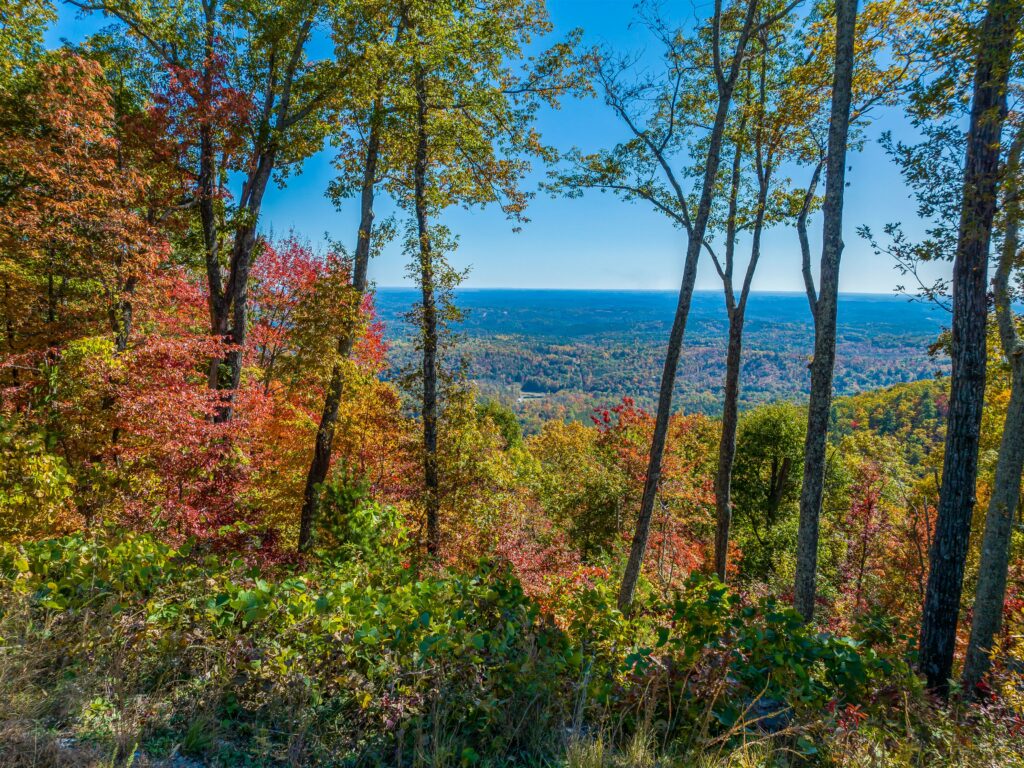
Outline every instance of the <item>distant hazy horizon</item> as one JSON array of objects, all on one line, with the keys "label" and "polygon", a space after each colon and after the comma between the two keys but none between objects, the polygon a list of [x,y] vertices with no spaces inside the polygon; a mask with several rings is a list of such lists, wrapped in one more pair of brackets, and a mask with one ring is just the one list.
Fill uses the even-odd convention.
[{"label": "distant hazy horizon", "polygon": [[[670,329],[679,293],[675,290],[647,289],[457,287],[454,302],[465,313],[457,331],[483,337],[510,333],[551,338],[608,338],[625,334],[636,334],[648,338],[659,337]],[[840,295],[839,322],[845,329],[872,334],[914,334],[925,347],[949,322],[950,314],[931,302],[914,301],[897,294],[852,292]],[[801,334],[810,338],[812,318],[805,293],[793,291],[760,291],[752,293],[745,312],[748,332],[771,332],[772,327],[802,328]],[[703,338],[723,338],[727,319],[722,291],[696,290],[691,303],[688,336],[695,334]],[[405,315],[419,297],[419,289],[407,286],[378,287],[376,303],[378,317],[384,322],[390,336],[400,336],[407,332]]]},{"label": "distant hazy horizon", "polygon": [[[517,286],[485,286],[463,285],[455,289],[455,293],[500,291],[517,292],[570,292],[593,293],[631,293],[678,294],[678,289],[674,288],[639,287],[635,288],[623,288],[555,286],[543,287]],[[887,292],[877,291],[840,291],[839,297],[866,297],[889,298],[911,302],[922,302],[919,298],[894,291]],[[796,296],[805,297],[805,291],[795,290],[751,289],[751,295],[764,296]],[[420,288],[407,284],[391,284],[387,285],[374,285],[372,290],[420,292]],[[695,288],[694,294],[721,294],[722,290],[713,288]]]}]

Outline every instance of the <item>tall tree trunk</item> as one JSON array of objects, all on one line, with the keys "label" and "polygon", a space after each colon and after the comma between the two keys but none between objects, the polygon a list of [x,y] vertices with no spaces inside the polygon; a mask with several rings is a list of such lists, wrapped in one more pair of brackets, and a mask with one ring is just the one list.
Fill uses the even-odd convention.
[{"label": "tall tree trunk", "polygon": [[930,688],[947,697],[951,677],[962,588],[975,497],[980,430],[986,375],[987,272],[992,226],[997,203],[1002,128],[1007,108],[1007,85],[1012,46],[1021,10],[1017,0],[990,0],[977,42],[978,53],[965,165],[962,207],[953,273],[953,304],[950,401],[942,478],[934,537],[929,556],[930,567],[922,618],[919,664]]},{"label": "tall tree trunk", "polygon": [[823,210],[823,243],[820,267],[820,289],[813,306],[815,329],[815,344],[811,370],[811,386],[805,447],[804,475],[801,495],[794,597],[794,605],[806,622],[813,618],[816,595],[817,554],[825,470],[826,446],[831,405],[835,355],[839,269],[843,246],[842,221],[853,71],[857,0],[838,0],[836,6],[836,44],[832,100],[826,161],[826,189]]},{"label": "tall tree trunk", "polygon": [[728,341],[721,435],[720,439],[718,464],[715,481],[716,508],[717,518],[715,545],[715,569],[719,578],[724,582],[727,576],[728,547],[732,513],[731,492],[731,480],[735,460],[738,420],[738,409],[744,318],[742,310],[734,308],[729,311]]},{"label": "tall tree trunk", "polygon": [[[718,101],[715,119],[709,138],[701,194],[696,213],[689,231],[684,268],[677,305],[669,337],[659,391],[659,396],[644,488],[637,524],[618,597],[618,608],[625,613],[629,612],[640,574],[650,532],[651,521],[661,475],[663,457],[670,421],[675,380],[693,294],[700,252],[702,248],[713,201],[721,153],[724,130],[738,73],[753,26],[758,0],[749,0],[744,25],[737,42],[732,63],[727,77],[716,70],[718,85]],[[715,45],[719,40],[718,32],[721,19],[721,3],[716,1],[715,28]]]},{"label": "tall tree trunk", "polygon": [[626,614],[630,609],[642,566],[650,531],[651,521],[661,473],[662,462],[671,413],[672,397],[679,359],[694,288],[699,250],[699,244],[697,248],[688,247],[683,277],[672,327],[670,333],[662,375],[654,430],[640,512],[618,598],[618,607]]},{"label": "tall tree trunk", "polygon": [[1013,372],[1010,401],[1008,405],[990,502],[987,510],[977,590],[974,605],[971,632],[963,675],[963,687],[970,692],[974,692],[991,665],[990,653],[1002,624],[1014,514],[1020,499],[1021,476],[1024,471],[1024,362],[1019,351]]},{"label": "tall tree trunk", "polygon": [[[222,341],[226,340],[229,326],[228,305],[225,297],[220,256],[220,244],[215,204],[218,172],[213,128],[207,120],[203,120],[199,127],[199,172],[197,181],[199,214],[203,240],[208,289],[208,303],[211,336]],[[216,12],[214,4],[204,4],[205,20],[204,63],[201,81],[201,101],[208,104],[213,96],[213,66],[216,39],[215,16]],[[215,357],[209,361],[207,381],[209,389],[219,389],[221,358]]]},{"label": "tall tree trunk", "polygon": [[739,380],[741,361],[743,316],[736,304],[733,282],[738,221],[738,199],[741,181],[742,159],[742,143],[745,121],[741,119],[733,159],[726,227],[724,268],[717,264],[723,283],[728,321],[727,355],[718,464],[715,480],[716,524],[714,559],[716,573],[721,581],[726,581],[729,533],[732,512],[731,501],[731,476],[735,456],[738,413]]},{"label": "tall tree trunk", "polygon": [[111,327],[115,340],[115,349],[117,353],[124,353],[127,349],[133,328],[134,308],[132,298],[137,287],[138,279],[133,276],[125,281],[120,294],[116,299],[109,312]]},{"label": "tall tree trunk", "polygon": [[367,278],[374,213],[374,196],[380,143],[379,102],[374,106],[367,146],[360,203],[360,222],[353,264],[352,286],[355,294],[355,315],[351,320],[351,324],[337,340],[337,361],[333,365],[315,441],[313,458],[307,476],[300,519],[299,546],[300,551],[306,550],[312,542],[312,534],[320,500],[320,487],[326,478],[330,466],[334,435],[344,384],[344,362],[351,354],[359,324],[358,312],[367,287]]},{"label": "tall tree trunk", "polygon": [[1001,628],[1014,515],[1020,501],[1021,478],[1024,471],[1024,343],[1017,331],[1009,283],[1018,255],[1020,204],[1017,178],[1024,136],[1024,131],[1019,131],[1013,144],[1005,175],[1006,190],[1004,212],[1006,222],[1001,254],[993,285],[994,302],[1001,344],[1011,369],[1011,393],[1004,424],[991,496],[987,511],[970,636],[962,679],[964,689],[973,695],[990,666],[990,656],[994,640]]},{"label": "tall tree trunk", "polygon": [[715,485],[716,508],[715,571],[722,582],[727,580],[728,548],[732,514],[731,483],[735,460],[738,425],[738,404],[742,363],[742,348],[746,306],[761,250],[760,246],[767,205],[767,200],[772,169],[758,161],[759,186],[754,226],[752,233],[750,257],[738,301],[736,301],[732,282],[734,261],[736,198],[739,182],[739,152],[737,151],[733,172],[732,198],[730,202],[726,265],[722,275],[725,292],[728,317],[728,336],[722,422]]},{"label": "tall tree trunk", "polygon": [[247,333],[249,276],[254,258],[257,241],[257,226],[264,194],[269,183],[275,162],[276,150],[271,146],[260,154],[255,171],[243,189],[241,201],[245,214],[245,222],[235,230],[225,302],[230,309],[231,324],[227,339],[233,347],[224,360],[228,375],[222,386],[228,393],[217,417],[221,421],[231,420],[234,393],[239,386]]},{"label": "tall tree trunk", "polygon": [[[265,95],[261,118],[257,127],[251,164],[237,204],[243,215],[234,231],[226,287],[223,282],[217,253],[218,241],[212,205],[215,179],[214,147],[210,125],[201,125],[201,203],[207,207],[202,211],[210,299],[212,334],[230,344],[232,348],[222,361],[211,361],[208,378],[210,387],[226,391],[214,417],[217,422],[231,420],[235,392],[240,383],[247,334],[249,278],[257,242],[257,230],[264,195],[275,168],[279,153],[279,137],[289,128],[292,90],[301,62],[301,57],[316,15],[318,4],[314,3],[297,31],[297,37],[280,81],[273,71]],[[206,100],[214,96],[212,64],[216,48],[216,2],[203,3],[206,15],[205,66],[203,78],[203,93]],[[227,376],[222,376],[222,364]]]},{"label": "tall tree trunk", "polygon": [[433,256],[430,239],[426,195],[428,142],[426,79],[420,67],[414,77],[417,103],[417,140],[414,168],[414,203],[418,237],[420,269],[422,340],[422,395],[421,412],[423,432],[422,438],[424,482],[424,496],[426,511],[427,551],[435,556],[440,552],[439,493],[437,458],[437,425],[438,419],[437,380],[438,322],[435,293]]}]

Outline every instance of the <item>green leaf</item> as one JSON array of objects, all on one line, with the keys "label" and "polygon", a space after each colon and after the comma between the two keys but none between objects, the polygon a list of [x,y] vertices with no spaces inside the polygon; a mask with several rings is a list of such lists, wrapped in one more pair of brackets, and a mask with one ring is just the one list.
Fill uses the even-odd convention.
[{"label": "green leaf", "polygon": [[797,740],[797,747],[802,754],[807,755],[813,755],[819,751],[812,741],[805,736],[800,736]]}]

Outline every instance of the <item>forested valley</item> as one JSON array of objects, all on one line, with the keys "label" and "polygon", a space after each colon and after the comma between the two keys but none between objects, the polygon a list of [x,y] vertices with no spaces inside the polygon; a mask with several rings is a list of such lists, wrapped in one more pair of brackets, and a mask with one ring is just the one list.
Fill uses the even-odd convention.
[{"label": "forested valley", "polygon": [[[664,347],[677,297],[671,292],[555,291],[479,289],[455,292],[461,318],[452,347],[481,399],[497,401],[513,410],[527,435],[535,434],[551,419],[589,421],[594,412],[627,396],[646,411],[652,409],[657,397]],[[842,296],[837,339],[835,394],[843,396],[949,374],[949,358],[942,347],[933,347],[948,320],[948,313],[932,303],[909,302],[901,296]],[[814,338],[805,298],[799,295],[755,293],[749,310],[741,374],[745,383],[737,395],[741,410],[780,400],[806,403],[810,383],[805,373]],[[676,380],[674,402],[679,410],[719,417],[722,413],[727,321],[719,293],[695,291],[690,320],[690,340],[681,357],[687,373]],[[375,310],[384,327],[389,353],[385,379],[396,380],[417,363],[416,328],[406,317],[416,298],[414,289],[380,288],[375,292]]]},{"label": "forested valley", "polygon": [[[0,586],[0,767],[541,766],[612,768],[823,766],[1024,766],[1024,247],[1020,244],[1024,6],[1021,0],[641,0],[629,26],[647,39],[643,55],[553,23],[542,0],[0,0]],[[603,194],[629,212],[650,211],[676,237],[679,290],[655,295],[466,291],[454,213],[500,216],[513,239],[539,205]],[[873,228],[851,214],[849,166],[866,145],[880,146],[914,202],[917,218]],[[317,193],[358,220],[339,240],[268,225],[268,199],[295,196],[300,173],[327,155],[333,180]],[[540,127],[545,114],[579,101],[594,102],[621,138],[598,150],[549,141]],[[901,277],[898,298],[839,293],[855,239]],[[790,237],[798,295],[758,293],[771,236]],[[405,289],[376,288],[381,254],[399,249],[409,266]],[[89,31],[55,45],[52,29],[70,19]],[[875,128],[881,115],[902,120],[901,134]],[[698,289],[706,269],[717,290]]]}]

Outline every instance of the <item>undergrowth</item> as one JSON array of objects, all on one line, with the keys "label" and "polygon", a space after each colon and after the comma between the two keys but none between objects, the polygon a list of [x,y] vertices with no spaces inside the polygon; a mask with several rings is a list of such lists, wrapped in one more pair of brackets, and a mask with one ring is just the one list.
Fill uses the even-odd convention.
[{"label": "undergrowth", "polygon": [[645,610],[628,619],[615,610],[611,582],[572,592],[542,612],[505,566],[483,562],[470,574],[423,568],[409,561],[404,537],[385,508],[363,509],[363,535],[340,534],[338,546],[301,566],[256,567],[221,554],[169,546],[143,534],[96,532],[2,548],[0,557],[0,765],[435,766],[563,765],[572,768],[625,766],[922,765],[1021,765],[1019,722],[996,705],[964,715],[931,705],[904,660],[877,652],[866,644],[805,628],[790,609],[771,600],[746,604],[714,581],[695,577],[671,599],[643,595]]}]

